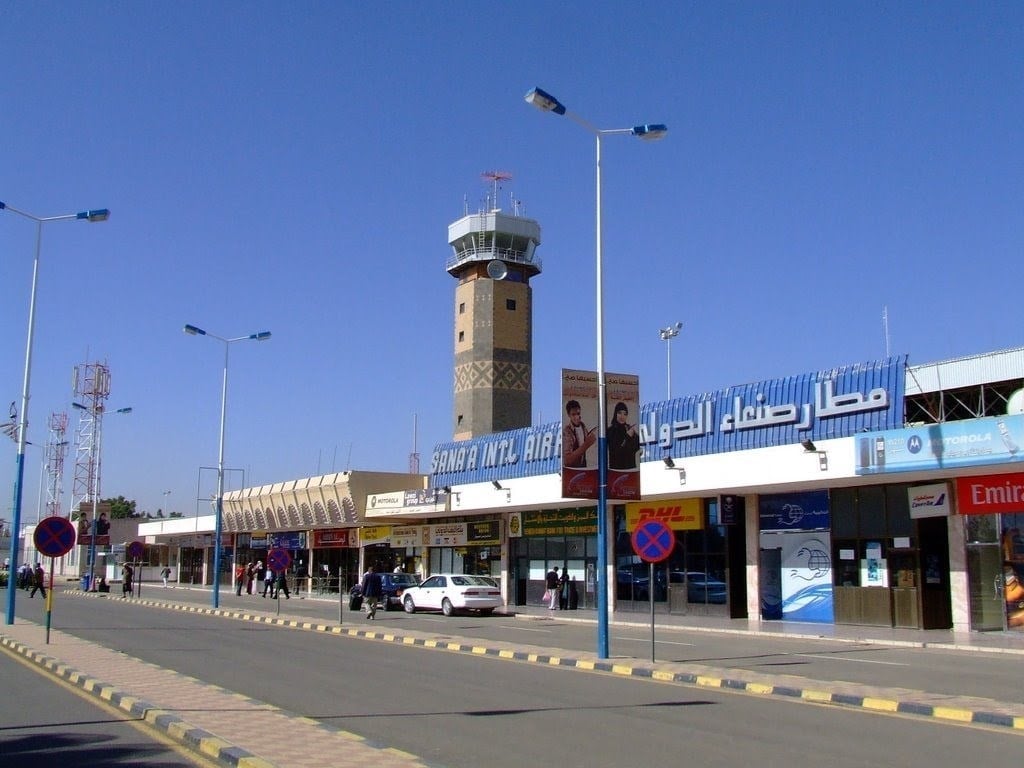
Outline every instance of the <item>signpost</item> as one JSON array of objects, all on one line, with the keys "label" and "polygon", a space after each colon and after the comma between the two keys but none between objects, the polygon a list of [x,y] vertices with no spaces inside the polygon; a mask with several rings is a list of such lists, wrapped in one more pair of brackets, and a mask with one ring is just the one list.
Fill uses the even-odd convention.
[{"label": "signpost", "polygon": [[649,599],[651,627],[651,662],[655,662],[655,629],[654,596],[655,585],[654,570],[654,564],[666,560],[672,553],[675,543],[675,534],[666,523],[659,519],[653,518],[641,520],[632,534],[631,540],[634,551],[643,561],[649,563],[648,595]]},{"label": "signpost", "polygon": [[[280,573],[285,572],[290,566],[292,559],[290,552],[282,548],[275,548],[268,551],[267,562],[268,568],[274,572],[276,582]],[[277,597],[277,601],[278,613],[280,613],[280,588],[275,584],[274,586]]]},{"label": "signpost", "polygon": [[[36,549],[40,554],[50,557],[49,580],[49,589],[46,594],[46,643],[49,644],[53,598],[54,559],[68,553],[74,546],[76,533],[75,528],[69,520],[59,516],[52,516],[44,519],[37,524],[33,538]],[[14,585],[9,582],[8,589],[13,589]]]}]

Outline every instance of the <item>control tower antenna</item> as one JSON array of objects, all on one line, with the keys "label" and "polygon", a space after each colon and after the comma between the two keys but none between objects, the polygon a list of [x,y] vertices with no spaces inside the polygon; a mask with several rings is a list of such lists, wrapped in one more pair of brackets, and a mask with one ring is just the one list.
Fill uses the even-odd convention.
[{"label": "control tower antenna", "polygon": [[498,197],[501,182],[513,179],[511,173],[503,171],[493,170],[483,172],[480,176],[490,182],[492,187],[492,193],[488,201],[486,208],[489,210],[500,210],[500,205]]}]

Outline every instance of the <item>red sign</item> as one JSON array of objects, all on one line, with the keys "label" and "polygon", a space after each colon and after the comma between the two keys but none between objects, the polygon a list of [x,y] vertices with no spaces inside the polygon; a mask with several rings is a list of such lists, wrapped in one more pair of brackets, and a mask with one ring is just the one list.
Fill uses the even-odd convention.
[{"label": "red sign", "polygon": [[957,478],[957,490],[958,510],[959,514],[987,514],[1017,512],[1024,512],[1024,473],[1010,473],[1008,474]]},{"label": "red sign", "polygon": [[314,548],[341,548],[354,546],[358,546],[358,539],[356,533],[357,529],[325,529],[313,531]]}]

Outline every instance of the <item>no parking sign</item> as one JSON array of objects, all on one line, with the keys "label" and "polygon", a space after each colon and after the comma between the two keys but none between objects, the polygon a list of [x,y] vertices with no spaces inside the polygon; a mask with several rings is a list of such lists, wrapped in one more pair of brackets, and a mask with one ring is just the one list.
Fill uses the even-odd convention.
[{"label": "no parking sign", "polygon": [[675,535],[666,523],[658,519],[650,518],[640,522],[631,537],[633,547],[635,552],[644,562],[653,563],[662,562],[670,556],[675,544]]}]

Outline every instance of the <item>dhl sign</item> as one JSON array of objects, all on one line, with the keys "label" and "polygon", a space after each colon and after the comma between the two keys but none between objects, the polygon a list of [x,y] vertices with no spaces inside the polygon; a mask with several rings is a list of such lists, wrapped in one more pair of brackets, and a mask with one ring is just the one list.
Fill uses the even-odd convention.
[{"label": "dhl sign", "polygon": [[656,519],[666,523],[671,530],[701,530],[704,526],[703,504],[701,499],[690,498],[688,499],[665,500],[657,502],[635,502],[626,504],[626,519],[628,531],[632,533],[641,521],[649,519]]}]

